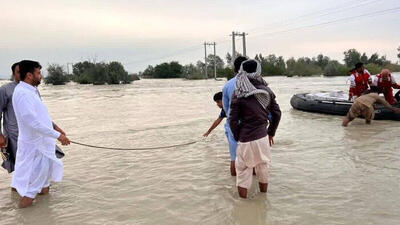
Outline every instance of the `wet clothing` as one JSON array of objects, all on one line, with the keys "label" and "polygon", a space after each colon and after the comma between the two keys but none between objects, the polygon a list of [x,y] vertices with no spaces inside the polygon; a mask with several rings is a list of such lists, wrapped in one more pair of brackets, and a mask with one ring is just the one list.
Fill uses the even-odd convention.
[{"label": "wet clothing", "polygon": [[4,130],[2,130],[0,125],[0,133],[6,137],[7,141],[7,147],[5,150],[5,155],[7,159],[2,163],[2,167],[6,169],[10,173],[14,171],[14,167],[17,149],[18,130],[18,126],[14,111],[12,104],[12,98],[14,90],[18,83],[14,81],[4,85],[0,89],[0,107],[1,111],[0,116],[0,120],[3,119],[3,126]]},{"label": "wet clothing", "polygon": [[51,181],[61,181],[63,172],[63,165],[60,159],[56,159],[55,148],[55,141],[61,134],[54,130],[52,121],[48,112],[47,108],[40,99],[37,89],[31,85],[21,81],[14,90],[12,101],[19,129],[18,142],[18,147],[15,165],[15,170],[12,179],[11,186],[16,189],[20,196],[25,196],[33,199],[42,189],[49,186]]},{"label": "wet clothing", "polygon": [[376,88],[379,93],[383,93],[385,97],[385,100],[391,104],[395,104],[395,99],[393,95],[393,88],[400,89],[400,85],[397,84],[394,77],[389,74],[388,76],[388,80],[384,81],[383,82],[382,76],[383,75],[379,74],[373,79],[372,85]]},{"label": "wet clothing", "polygon": [[236,142],[234,137],[229,126],[229,120],[230,106],[233,93],[234,93],[236,80],[236,76],[231,79],[224,85],[222,89],[223,97],[222,101],[223,103],[223,108],[226,114],[227,118],[226,122],[224,126],[225,128],[225,132],[228,142],[231,161],[235,161],[236,155],[237,142]]},{"label": "wet clothing", "polygon": [[[265,110],[254,95],[252,95],[246,98],[239,98],[236,96],[233,97],[231,105],[231,109],[229,122],[234,136],[235,140],[242,142],[247,142],[259,139],[268,135],[274,137],[280,121],[281,116],[281,112],[278,104],[275,99],[275,94],[267,87],[263,85],[254,85],[258,88],[262,88],[267,91],[270,95],[270,105]],[[268,116],[269,112],[271,115],[271,119],[268,127]]]},{"label": "wet clothing", "polygon": [[369,94],[363,95],[356,99],[350,109],[347,115],[347,117],[351,120],[352,120],[360,116],[364,117],[369,123],[374,117],[374,108],[373,104],[375,103],[379,103],[384,105],[385,107],[392,108],[390,104],[382,98],[376,93],[371,93]]},{"label": "wet clothing", "polygon": [[[281,117],[281,112],[275,99],[275,95],[261,76],[261,67],[259,62],[254,60],[257,64],[257,70],[253,73],[249,73],[243,70],[243,64],[242,64],[238,79],[236,84],[235,93],[232,98],[229,119],[229,123],[234,137],[238,142],[237,153],[235,161],[237,178],[236,183],[238,187],[249,189],[251,185],[253,167],[260,183],[268,183],[268,170],[270,163],[270,147],[268,135],[274,136]],[[270,126],[268,127],[269,114],[271,114]]]},{"label": "wet clothing", "polygon": [[363,73],[359,73],[356,71],[355,71],[350,75],[349,80],[350,80],[349,97],[358,97],[362,95],[362,93],[363,93],[368,90],[368,86],[372,81],[371,75],[370,74],[368,70],[364,70]]},{"label": "wet clothing", "polygon": [[238,142],[236,162],[236,173],[237,177],[236,181],[236,185],[240,187],[248,189],[251,187],[253,174],[253,168],[255,168],[256,175],[260,183],[268,183],[268,172],[271,161],[271,147],[270,147],[268,138],[267,136],[257,140],[249,142]]}]

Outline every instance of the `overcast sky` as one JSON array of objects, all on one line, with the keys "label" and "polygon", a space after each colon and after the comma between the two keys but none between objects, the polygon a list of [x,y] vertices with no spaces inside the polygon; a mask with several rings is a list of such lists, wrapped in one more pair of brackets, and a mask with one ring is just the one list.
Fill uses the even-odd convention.
[{"label": "overcast sky", "polygon": [[[50,63],[67,64],[89,59],[100,61],[121,61],[129,72],[137,72],[143,70],[150,64],[154,65],[161,62],[176,60],[184,64],[204,59],[204,49],[202,45],[204,41],[217,42],[217,54],[224,58],[227,52],[232,52],[230,34],[233,30],[247,33],[247,53],[252,58],[256,53],[281,55],[286,58],[306,56],[311,57],[321,53],[337,60],[343,60],[343,51],[354,48],[369,55],[376,52],[393,61],[397,61],[397,48],[400,44],[400,0],[242,0],[143,0],[139,1],[133,0],[50,0],[35,1],[27,0],[0,0],[0,77],[9,77],[11,64],[22,59],[38,60],[45,68]],[[237,51],[242,52],[241,40],[237,39]]]}]

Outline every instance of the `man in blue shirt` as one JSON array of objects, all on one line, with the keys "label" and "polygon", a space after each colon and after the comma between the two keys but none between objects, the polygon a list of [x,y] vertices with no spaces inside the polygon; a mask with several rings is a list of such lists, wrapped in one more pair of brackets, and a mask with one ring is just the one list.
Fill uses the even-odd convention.
[{"label": "man in blue shirt", "polygon": [[230,171],[232,176],[236,176],[235,164],[236,152],[237,142],[236,142],[232,133],[229,126],[229,119],[230,107],[231,99],[235,89],[236,77],[237,74],[243,61],[247,60],[247,58],[242,56],[240,56],[235,59],[234,64],[234,70],[235,76],[231,79],[223,86],[222,90],[223,100],[222,98],[223,105],[223,109],[226,113],[227,119],[225,125],[225,133],[227,137],[229,146],[230,156],[231,162],[230,167]]}]

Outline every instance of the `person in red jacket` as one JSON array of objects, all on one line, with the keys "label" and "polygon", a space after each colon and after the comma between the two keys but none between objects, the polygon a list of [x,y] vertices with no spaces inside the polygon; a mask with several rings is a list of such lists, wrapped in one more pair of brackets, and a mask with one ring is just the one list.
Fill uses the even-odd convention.
[{"label": "person in red jacket", "polygon": [[400,89],[400,85],[396,83],[395,78],[391,75],[389,70],[387,69],[383,69],[380,74],[376,75],[376,77],[374,78],[372,86],[376,87],[376,89],[379,93],[383,93],[385,97],[385,100],[392,105],[395,104],[395,99],[393,93],[393,88],[398,89]]},{"label": "person in red jacket", "polygon": [[372,80],[369,71],[364,68],[364,64],[360,62],[355,65],[355,67],[352,71],[349,78],[350,82],[349,97],[349,101],[362,95],[362,93],[363,93],[368,90],[368,86],[372,84]]}]

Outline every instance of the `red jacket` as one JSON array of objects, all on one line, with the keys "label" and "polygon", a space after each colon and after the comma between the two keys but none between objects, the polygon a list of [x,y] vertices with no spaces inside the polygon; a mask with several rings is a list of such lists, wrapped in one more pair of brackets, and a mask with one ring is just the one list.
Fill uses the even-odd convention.
[{"label": "red jacket", "polygon": [[387,102],[391,103],[389,104],[394,104],[395,102],[393,95],[393,88],[400,89],[400,85],[398,85],[393,77],[389,74],[387,82],[382,80],[382,76],[381,74],[377,74],[375,78],[374,83],[378,88],[379,92],[383,93]]},{"label": "red jacket", "polygon": [[370,74],[367,70],[364,70],[363,73],[359,73],[356,71],[351,74],[349,80],[350,78],[350,83],[349,96],[351,97],[355,96],[359,97],[364,91],[368,90],[368,84],[372,83],[372,80]]}]

